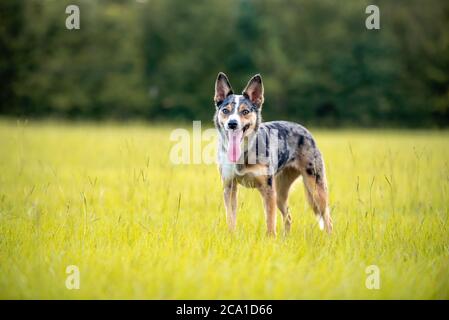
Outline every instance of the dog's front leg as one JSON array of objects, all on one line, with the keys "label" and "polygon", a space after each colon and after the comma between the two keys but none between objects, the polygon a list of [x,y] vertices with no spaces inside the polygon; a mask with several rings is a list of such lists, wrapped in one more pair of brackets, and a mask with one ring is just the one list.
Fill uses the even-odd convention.
[{"label": "dog's front leg", "polygon": [[260,186],[259,190],[263,198],[264,204],[265,212],[267,227],[267,235],[275,237],[276,235],[276,192],[274,186],[267,184],[268,185]]},{"label": "dog's front leg", "polygon": [[236,227],[236,222],[237,200],[237,181],[232,179],[224,182],[224,199],[226,211],[226,217],[229,228],[232,231],[234,231]]}]

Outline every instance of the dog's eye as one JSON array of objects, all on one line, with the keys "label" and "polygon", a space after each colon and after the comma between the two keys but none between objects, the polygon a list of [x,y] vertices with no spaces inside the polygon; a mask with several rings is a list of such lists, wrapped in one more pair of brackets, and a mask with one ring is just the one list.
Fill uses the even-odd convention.
[{"label": "dog's eye", "polygon": [[222,109],[222,113],[225,114],[229,114],[229,110],[227,109]]},{"label": "dog's eye", "polygon": [[242,113],[241,111],[242,115],[244,115],[244,116],[249,114],[249,111],[245,109],[244,111],[243,109]]}]

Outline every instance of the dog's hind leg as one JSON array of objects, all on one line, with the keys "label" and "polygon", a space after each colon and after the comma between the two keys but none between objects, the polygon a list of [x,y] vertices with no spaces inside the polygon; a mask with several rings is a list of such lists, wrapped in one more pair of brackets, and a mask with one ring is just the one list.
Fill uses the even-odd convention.
[{"label": "dog's hind leg", "polygon": [[276,176],[276,181],[277,205],[283,217],[284,225],[284,231],[286,235],[289,233],[291,227],[292,219],[288,205],[288,199],[290,187],[300,174],[300,172],[293,168],[286,168]]},{"label": "dog's hind leg", "polygon": [[309,203],[319,220],[320,229],[325,229],[330,234],[333,228],[332,221],[330,214],[328,200],[328,190],[324,164],[320,154],[316,153],[313,160],[307,161],[302,172],[306,195]]},{"label": "dog's hind leg", "polygon": [[232,232],[236,227],[236,222],[237,200],[237,181],[233,180],[228,180],[224,182],[224,198],[226,213],[226,218],[229,228]]},{"label": "dog's hind leg", "polygon": [[262,196],[264,204],[266,220],[267,228],[267,235],[270,236],[275,237],[276,235],[276,189],[274,185],[275,181],[272,176],[267,176],[267,179],[263,178],[265,181],[258,186],[258,189]]}]

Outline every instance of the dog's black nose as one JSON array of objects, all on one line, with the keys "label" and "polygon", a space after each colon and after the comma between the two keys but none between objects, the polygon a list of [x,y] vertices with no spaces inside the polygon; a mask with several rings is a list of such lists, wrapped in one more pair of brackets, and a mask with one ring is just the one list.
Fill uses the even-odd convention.
[{"label": "dog's black nose", "polygon": [[230,120],[228,123],[228,128],[231,129],[236,129],[238,125],[238,122],[235,120]]}]

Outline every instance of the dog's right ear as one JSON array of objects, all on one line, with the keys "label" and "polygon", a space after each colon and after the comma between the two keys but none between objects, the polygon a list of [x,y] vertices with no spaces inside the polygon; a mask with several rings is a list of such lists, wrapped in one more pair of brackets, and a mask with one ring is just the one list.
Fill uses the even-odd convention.
[{"label": "dog's right ear", "polygon": [[215,90],[214,101],[216,106],[220,105],[225,99],[228,96],[233,94],[233,91],[229,81],[226,75],[222,72],[220,72],[217,77],[215,85]]}]

